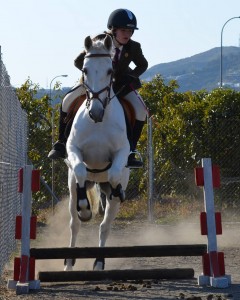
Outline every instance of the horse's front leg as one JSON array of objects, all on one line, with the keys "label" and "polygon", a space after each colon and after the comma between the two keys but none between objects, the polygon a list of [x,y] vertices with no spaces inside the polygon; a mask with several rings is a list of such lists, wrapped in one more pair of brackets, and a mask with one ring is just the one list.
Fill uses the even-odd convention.
[{"label": "horse's front leg", "polygon": [[76,207],[78,214],[78,218],[83,222],[89,221],[92,217],[92,213],[90,204],[89,200],[87,196],[86,188],[86,184],[82,187],[77,183],[76,187],[77,191],[77,207]]},{"label": "horse's front leg", "polygon": [[79,149],[73,145],[68,145],[68,160],[69,162],[76,179],[76,188],[77,196],[76,211],[77,209],[79,219],[84,222],[90,220],[92,216],[92,214],[90,204],[87,196],[86,189],[87,172],[86,167],[83,161],[82,155]]},{"label": "horse's front leg", "polygon": [[110,199],[113,195],[115,197],[119,197],[120,201],[124,201],[124,191],[126,188],[128,180],[128,177],[124,179],[124,175],[126,168],[127,160],[129,152],[129,147],[125,147],[116,152],[115,154],[112,163],[112,165],[108,172],[108,180],[111,185],[112,189],[112,196],[110,194]]}]

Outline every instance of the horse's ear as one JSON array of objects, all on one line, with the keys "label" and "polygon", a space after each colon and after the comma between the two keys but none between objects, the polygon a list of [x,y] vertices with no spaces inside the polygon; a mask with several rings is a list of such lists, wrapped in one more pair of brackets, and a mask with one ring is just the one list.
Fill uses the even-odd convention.
[{"label": "horse's ear", "polygon": [[110,50],[112,47],[112,38],[108,35],[107,34],[104,40],[104,45],[107,50]]},{"label": "horse's ear", "polygon": [[88,51],[92,46],[92,38],[91,40],[90,36],[87,36],[85,39],[84,45],[86,50]]}]

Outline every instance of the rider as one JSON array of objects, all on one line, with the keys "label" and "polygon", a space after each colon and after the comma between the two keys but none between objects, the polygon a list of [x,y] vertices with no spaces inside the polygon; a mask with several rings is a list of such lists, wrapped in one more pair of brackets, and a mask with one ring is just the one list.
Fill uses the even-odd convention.
[{"label": "rider", "polygon": [[[137,160],[135,156],[137,143],[140,137],[147,115],[147,110],[142,99],[136,90],[141,87],[139,76],[145,72],[148,66],[148,63],[143,54],[139,43],[132,40],[131,38],[135,30],[137,30],[137,21],[135,15],[130,11],[126,9],[117,9],[110,14],[107,25],[109,31],[104,33],[109,35],[112,37],[115,50],[115,54],[113,60],[114,75],[113,88],[118,97],[123,97],[132,104],[135,110],[136,118],[132,134],[132,140],[130,143],[131,152],[128,159],[128,167],[142,167],[142,161]],[[65,143],[66,145],[66,138],[64,134],[66,126],[64,119],[66,116],[70,105],[74,99],[78,96],[85,94],[85,87],[80,83],[67,94],[63,100],[60,115],[59,140],[54,145],[48,156],[50,158],[55,159],[60,157],[65,158],[66,152]],[[83,50],[75,60],[74,64],[78,69],[82,70],[83,62],[86,52]],[[135,65],[135,69],[131,69],[129,66],[132,61]]]}]

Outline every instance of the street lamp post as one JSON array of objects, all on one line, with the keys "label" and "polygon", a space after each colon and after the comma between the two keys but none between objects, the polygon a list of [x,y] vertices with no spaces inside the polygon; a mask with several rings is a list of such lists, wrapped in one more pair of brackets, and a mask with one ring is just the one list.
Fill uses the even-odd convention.
[{"label": "street lamp post", "polygon": [[221,31],[221,50],[220,65],[220,87],[222,88],[223,81],[222,78],[223,69],[222,66],[222,48],[223,32],[224,28],[228,22],[234,19],[239,18],[240,18],[240,16],[236,16],[238,17],[233,17],[227,20],[224,24]]},{"label": "street lamp post", "polygon": [[[50,85],[50,89],[49,94],[50,100],[52,104],[52,114],[51,118],[52,134],[52,147],[54,143],[54,133],[55,135],[54,126],[54,114],[55,114],[53,102],[51,96],[52,98],[52,83],[56,78],[63,77],[68,77],[68,75],[57,75],[51,80]],[[52,176],[51,174],[52,180],[52,213],[54,213],[54,181],[54,160],[52,160]]]}]

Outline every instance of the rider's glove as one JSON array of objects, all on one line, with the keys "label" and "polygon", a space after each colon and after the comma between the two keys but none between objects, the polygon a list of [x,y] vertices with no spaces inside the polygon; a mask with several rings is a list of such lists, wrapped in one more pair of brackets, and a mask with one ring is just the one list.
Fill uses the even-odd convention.
[{"label": "rider's glove", "polygon": [[121,84],[124,86],[127,86],[132,83],[132,82],[134,78],[133,76],[126,74],[128,75],[124,75],[121,80]]}]

